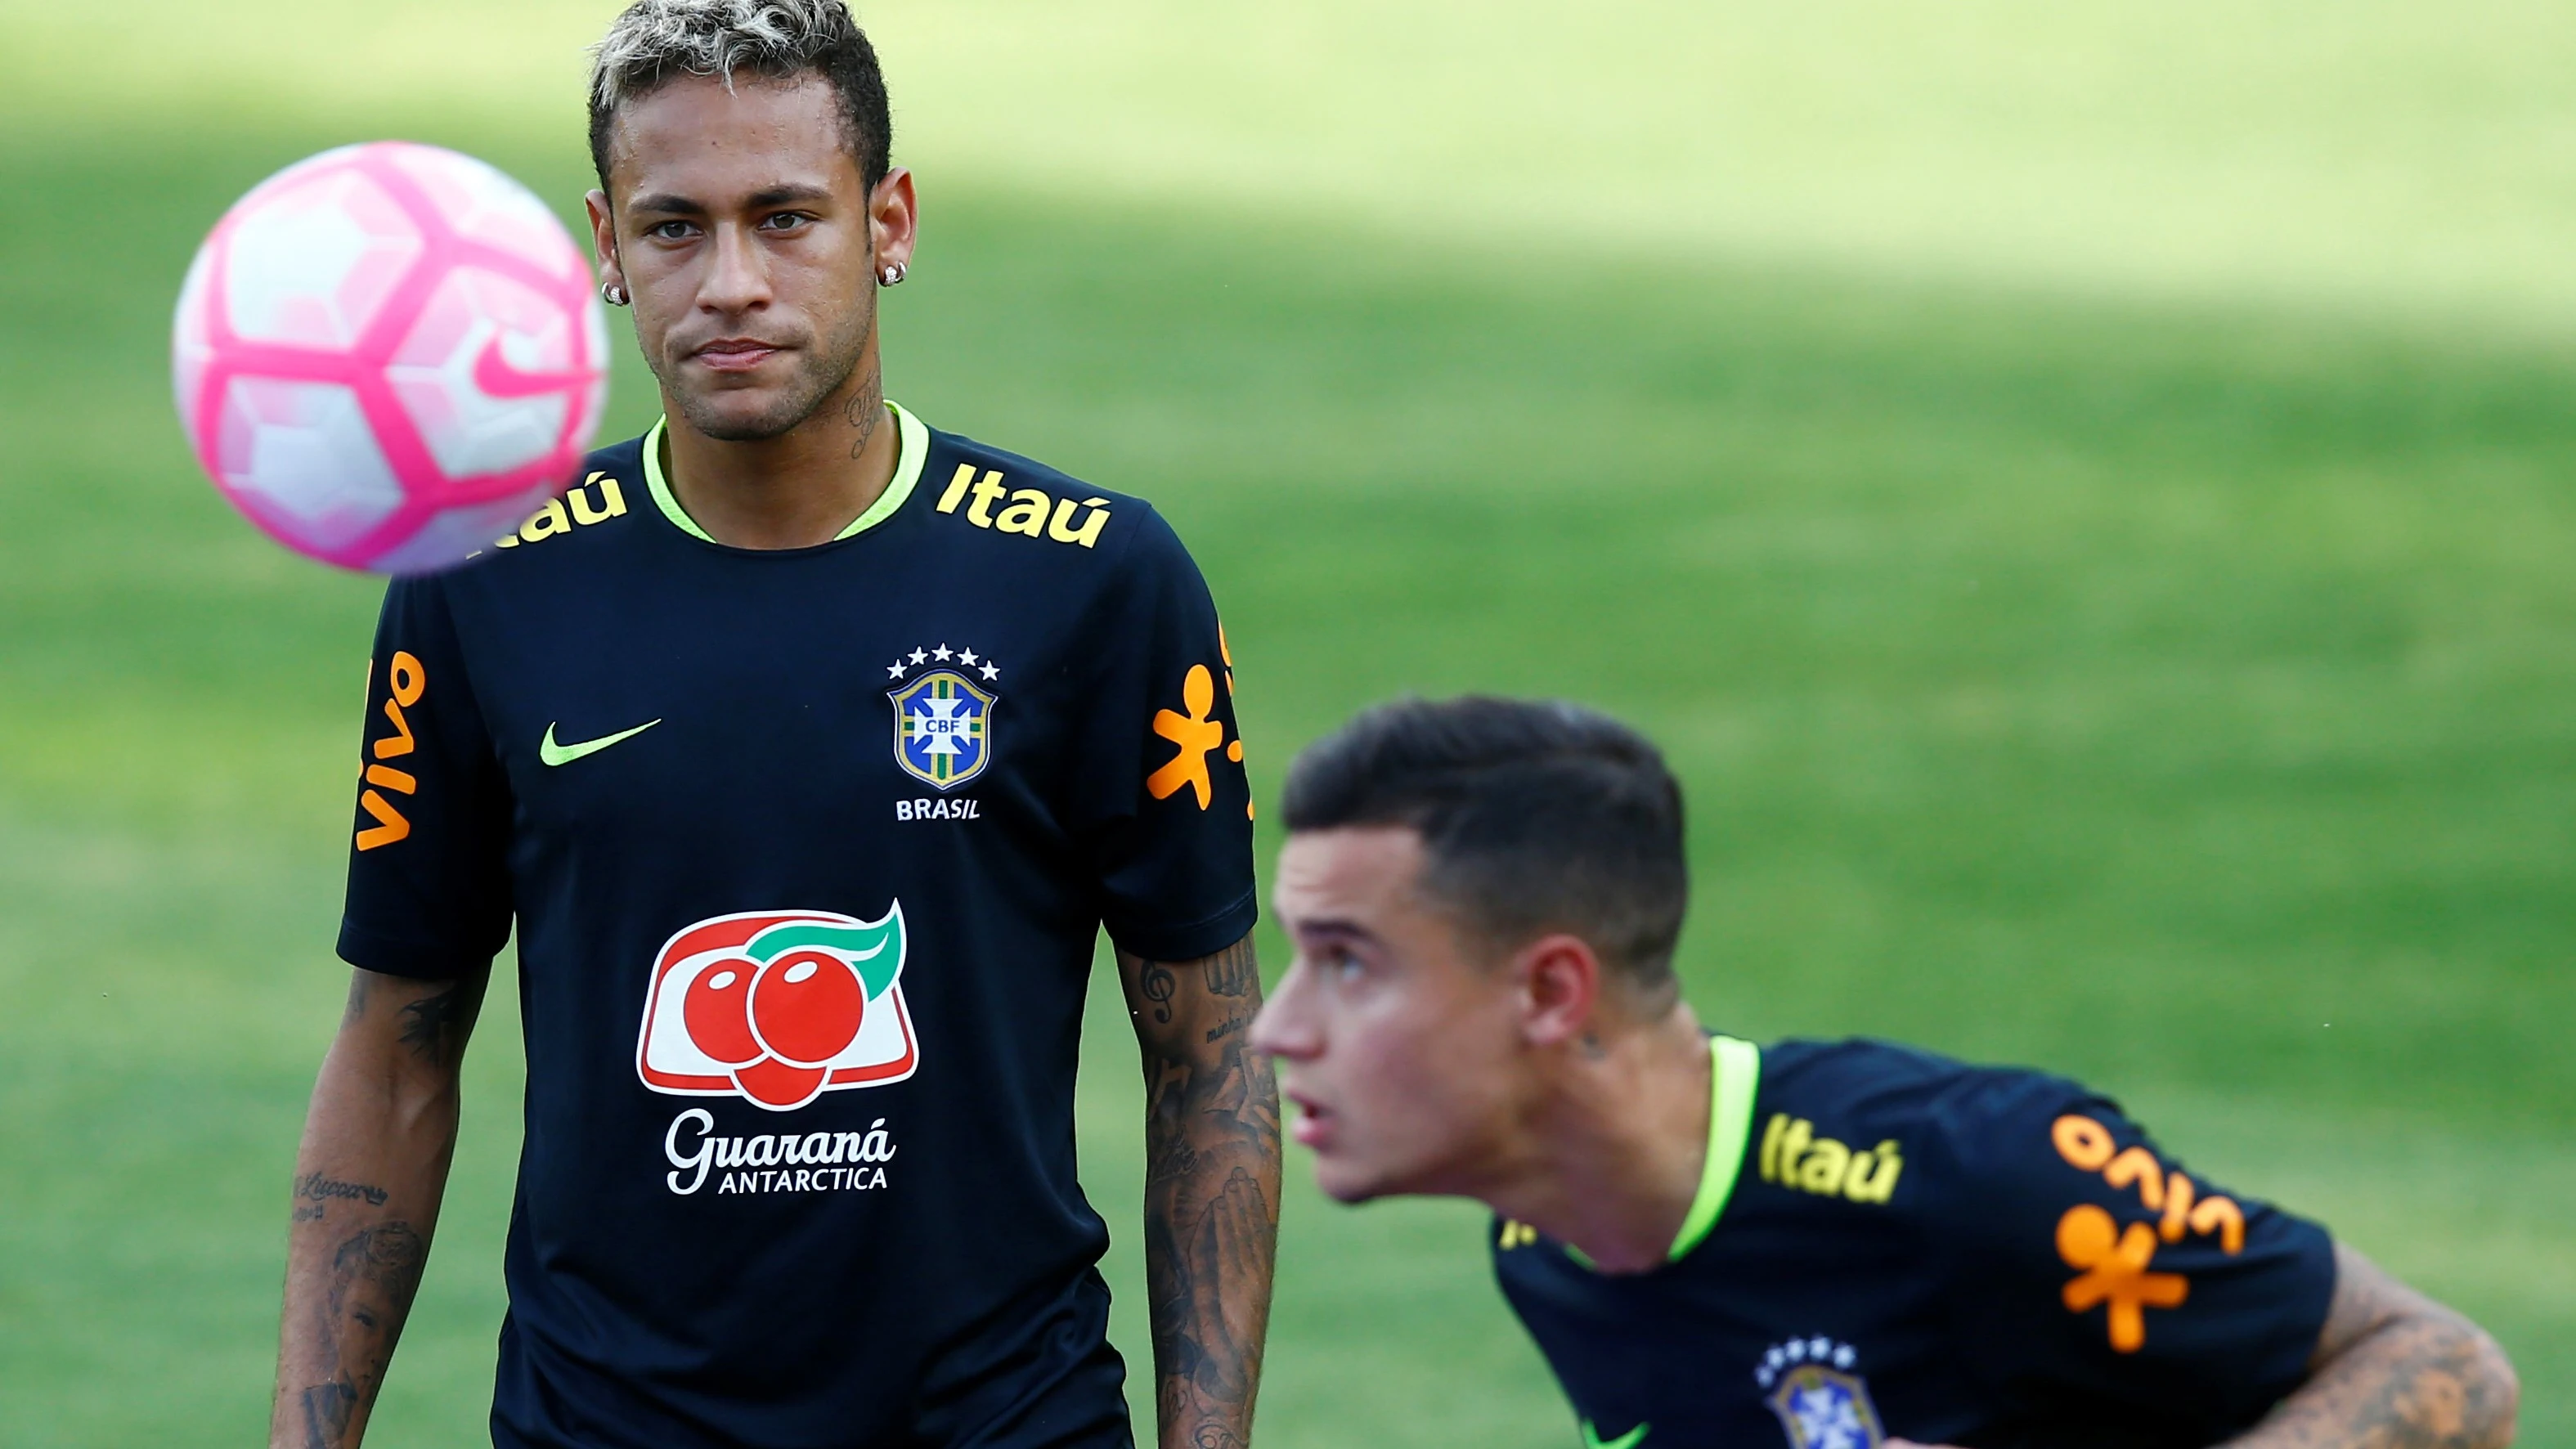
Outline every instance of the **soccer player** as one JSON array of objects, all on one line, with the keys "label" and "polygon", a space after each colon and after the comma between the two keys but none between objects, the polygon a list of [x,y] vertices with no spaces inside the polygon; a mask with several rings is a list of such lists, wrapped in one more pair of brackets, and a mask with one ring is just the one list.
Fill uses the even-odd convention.
[{"label": "soccer player", "polygon": [[500,1447],[1126,1446],[1132,1439],[1098,1271],[1107,1233],[1077,1183],[1072,1109],[1080,1019],[1096,932],[1114,942],[1148,1080],[1146,1258],[1163,1445],[1208,1449],[1247,1441],[1264,1337],[1278,1196],[1276,1087],[1243,1033],[1258,1000],[1248,793],[1225,647],[1207,588],[1173,532],[1147,504],[931,426],[884,395],[876,293],[902,281],[916,242],[914,180],[888,163],[888,107],[875,55],[839,0],[639,0],[598,46],[589,127],[601,188],[589,195],[604,296],[631,314],[667,416],[643,437],[596,452],[579,484],[456,572],[390,587],[374,651],[341,955],[356,968],[345,1017],[316,1087],[300,1153],[271,1443],[305,1449],[358,1444],[428,1252],[457,1128],[459,1062],[495,956],[515,927],[528,1075],[491,1433]]},{"label": "soccer player", "polygon": [[2499,1446],[2511,1440],[2517,1385],[2497,1346],[2465,1319],[2410,1290],[2308,1221],[2224,1189],[2164,1153],[2110,1101],[2060,1077],[1970,1065],[1877,1041],[1751,1043],[1703,1032],[1669,966],[1687,896],[1681,792],[1652,745],[1616,721],[1567,705],[1469,699],[1381,707],[1306,751],[1291,770],[1275,903],[1296,955],[1253,1029],[1255,1048],[1278,1057],[1323,1189],[1346,1202],[1408,1192],[1472,1197],[1494,1208],[1493,1261],[1505,1295],[1552,1365],[1592,1446],[1863,1449],[1904,1440],[1978,1446]]}]

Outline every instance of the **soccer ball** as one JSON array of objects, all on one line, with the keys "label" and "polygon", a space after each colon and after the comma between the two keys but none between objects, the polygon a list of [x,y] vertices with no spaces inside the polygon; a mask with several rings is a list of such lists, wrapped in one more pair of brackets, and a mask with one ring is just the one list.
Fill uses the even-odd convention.
[{"label": "soccer ball", "polygon": [[584,254],[536,196],[485,162],[433,146],[384,141],[329,150],[278,172],[233,205],[205,240],[186,275],[174,322],[173,371],[178,413],[201,464],[227,501],[292,550],[348,568],[398,575],[436,571],[488,545],[570,481],[595,431],[606,399],[606,327]]}]

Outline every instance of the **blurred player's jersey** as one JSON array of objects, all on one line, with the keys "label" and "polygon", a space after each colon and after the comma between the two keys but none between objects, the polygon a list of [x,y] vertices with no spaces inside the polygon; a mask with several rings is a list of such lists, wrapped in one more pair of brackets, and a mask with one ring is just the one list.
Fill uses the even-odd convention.
[{"label": "blurred player's jersey", "polygon": [[1147,959],[1194,960],[1241,939],[1255,920],[1248,797],[1225,650],[1208,592],[1177,538],[1152,508],[898,415],[901,467],[883,499],[836,541],[796,551],[746,551],[710,542],[673,500],[659,470],[659,432],[591,455],[585,482],[461,570],[391,586],[375,646],[342,956],[367,970],[434,979],[481,969],[516,928],[527,1061],[524,1146],[508,1245],[494,1434],[501,1446],[1097,1445],[1127,1442],[1121,1362],[1105,1341],[1104,1226],[1076,1184],[1072,1103],[1080,1019],[1097,930]]},{"label": "blurred player's jersey", "polygon": [[1639,1275],[1603,1275],[1521,1223],[1495,1223],[1495,1263],[1502,1287],[1570,1395],[1587,1443],[1630,1449],[1872,1448],[1888,1437],[1985,1449],[2211,1445],[2250,1425],[2301,1381],[2322,1327],[2335,1279],[2330,1239],[2319,1226],[2226,1192],[2161,1154],[2114,1104],[2062,1079],[2024,1071],[1974,1068],[1892,1044],[1787,1042],[1765,1048],[1717,1037],[1710,1168],[1667,1265]]}]

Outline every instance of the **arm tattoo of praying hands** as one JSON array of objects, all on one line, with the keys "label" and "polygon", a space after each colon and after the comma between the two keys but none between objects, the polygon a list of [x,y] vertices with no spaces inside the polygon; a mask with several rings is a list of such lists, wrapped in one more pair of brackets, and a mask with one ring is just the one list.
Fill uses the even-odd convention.
[{"label": "arm tattoo of praying hands", "polygon": [[1259,1006],[1259,971],[1248,939],[1214,956],[1177,968],[1121,954],[1132,1002],[1155,1002],[1158,1011],[1135,1013],[1147,1079],[1147,1260],[1163,1449],[1233,1449],[1247,1442],[1263,1350],[1275,1247],[1281,1149],[1276,1085],[1266,1060],[1249,1051],[1242,1028]]}]

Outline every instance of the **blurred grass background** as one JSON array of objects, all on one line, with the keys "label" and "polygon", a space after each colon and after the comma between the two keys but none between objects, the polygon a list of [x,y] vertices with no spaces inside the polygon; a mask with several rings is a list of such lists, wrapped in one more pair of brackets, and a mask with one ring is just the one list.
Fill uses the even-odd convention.
[{"label": "blurred grass background", "polygon": [[[908,1],[867,6],[926,202],[924,254],[887,316],[892,392],[930,418],[1157,499],[1197,551],[1229,616],[1257,785],[1351,708],[1402,689],[1554,691],[1626,712],[1667,744],[1693,793],[1700,894],[1684,965],[1703,1016],[1751,1034],[1873,1032],[2074,1072],[2112,1091],[2220,1182],[2295,1205],[2494,1328],[2524,1371],[2526,1445],[2576,1445],[2576,1064],[2562,1042],[2576,1015],[2576,419],[2576,11],[2534,3],[1827,3],[1781,11],[1670,4]],[[196,238],[253,180],[325,144],[396,134],[478,151],[576,210],[581,53],[614,7],[598,3],[122,4],[113,38],[92,11],[0,0],[13,75],[0,110],[0,491],[0,1434],[2,1445],[245,1444],[263,1424],[292,1144],[343,981],[331,955],[372,585],[290,559],[226,513],[184,456],[163,380],[168,306]],[[1489,1287],[1476,1211],[1440,1203],[1331,1208],[1293,1157],[1263,1443],[1567,1444],[1571,1418]],[[505,989],[473,1055],[465,1142],[438,1249],[370,1442],[452,1446],[482,1435],[515,1136],[519,1048]],[[1143,1362],[1132,1045],[1104,978],[1082,1098],[1086,1182],[1116,1229],[1121,1341]],[[610,435],[650,418],[649,378],[624,359]]]}]

